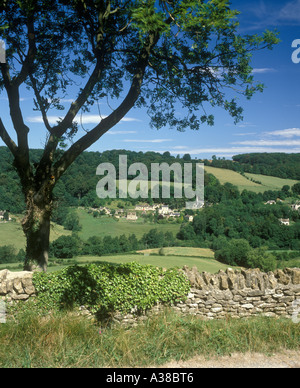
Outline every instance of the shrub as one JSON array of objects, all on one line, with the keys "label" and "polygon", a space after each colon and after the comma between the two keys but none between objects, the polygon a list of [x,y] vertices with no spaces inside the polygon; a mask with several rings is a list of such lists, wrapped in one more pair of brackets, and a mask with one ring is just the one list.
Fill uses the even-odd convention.
[{"label": "shrub", "polygon": [[274,255],[267,251],[268,247],[259,247],[261,248],[254,249],[247,253],[247,265],[251,268],[258,268],[265,272],[272,271],[276,269],[277,265],[276,259]]},{"label": "shrub", "polygon": [[0,246],[0,264],[9,263],[14,263],[18,261],[18,257],[17,257],[15,248],[11,245],[3,245],[5,246]]},{"label": "shrub", "polygon": [[143,265],[133,262],[125,264],[117,265],[108,263],[92,264],[85,266],[72,266],[53,273],[35,273],[33,279],[38,295],[38,303],[46,309],[61,309],[84,305],[94,313],[105,315],[115,311],[123,312],[129,312],[133,310],[139,312],[150,308],[159,302],[164,303],[174,303],[184,299],[190,290],[190,285],[184,274],[175,269],[164,270],[150,265]]},{"label": "shrub", "polygon": [[74,235],[70,236],[61,236],[50,244],[50,255],[55,257],[58,258],[71,258],[75,255],[78,255],[81,242],[80,241],[78,236]]},{"label": "shrub", "polygon": [[247,255],[252,249],[250,245],[247,240],[241,239],[232,239],[220,250],[216,251],[215,256],[217,260],[221,261],[226,264],[231,265],[235,265],[247,267]]}]

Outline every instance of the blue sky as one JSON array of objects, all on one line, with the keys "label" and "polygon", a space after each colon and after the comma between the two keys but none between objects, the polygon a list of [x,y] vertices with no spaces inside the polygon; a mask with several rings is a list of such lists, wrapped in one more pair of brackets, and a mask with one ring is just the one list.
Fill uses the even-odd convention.
[{"label": "blue sky", "polygon": [[[232,0],[232,7],[242,12],[239,17],[241,33],[246,34],[259,34],[266,29],[272,29],[277,28],[280,34],[281,43],[273,49],[255,53],[252,64],[254,71],[255,79],[264,83],[266,87],[263,93],[258,93],[249,101],[242,98],[240,102],[244,109],[244,121],[235,125],[232,118],[224,110],[211,108],[209,112],[215,115],[215,125],[211,127],[204,126],[198,131],[179,132],[166,128],[158,131],[150,128],[149,123],[149,118],[144,110],[134,109],[115,127],[106,134],[88,150],[95,151],[102,151],[112,149],[126,149],[136,151],[152,151],[163,152],[168,151],[173,155],[189,153],[194,157],[210,159],[212,155],[229,158],[237,154],[253,152],[273,152],[300,153],[300,65],[292,62],[292,53],[296,50],[292,46],[292,42],[296,39],[300,39],[300,0]],[[35,148],[40,148],[44,146],[46,136],[39,113],[32,110],[32,99],[25,88],[21,94],[24,117],[31,130],[30,135],[30,147]],[[85,129],[91,128],[99,119],[98,108],[82,116]],[[10,121],[6,119],[8,110],[6,96],[3,92],[0,96],[0,114],[7,128],[11,127]],[[110,108],[106,104],[99,106],[103,115],[109,114]],[[63,103],[68,107],[72,97],[66,98]],[[117,106],[117,101],[111,101],[112,107]],[[53,117],[53,125],[57,120],[54,112]],[[4,144],[0,139],[0,145]]]}]

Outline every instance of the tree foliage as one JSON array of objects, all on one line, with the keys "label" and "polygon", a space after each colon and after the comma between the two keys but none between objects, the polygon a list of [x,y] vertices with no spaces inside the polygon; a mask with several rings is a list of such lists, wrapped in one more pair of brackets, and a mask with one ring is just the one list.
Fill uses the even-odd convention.
[{"label": "tree foliage", "polygon": [[[253,79],[251,64],[251,52],[266,48],[271,49],[278,41],[277,34],[267,31],[261,35],[241,36],[238,32],[238,11],[232,10],[228,0],[157,0],[24,0],[1,0],[0,5],[0,38],[6,42],[6,63],[1,63],[0,91],[5,90],[9,102],[10,116],[15,135],[9,132],[0,117],[0,136],[13,155],[14,161],[21,183],[27,209],[22,225],[27,238],[27,264],[30,269],[32,261],[37,261],[42,269],[46,270],[49,245],[50,218],[53,204],[53,189],[61,177],[80,154],[98,140],[121,120],[134,106],[147,107],[151,125],[157,128],[167,126],[182,131],[188,128],[197,130],[204,123],[213,125],[213,115],[206,113],[207,106],[222,107],[237,121],[242,118],[242,108],[237,104],[236,93],[250,98],[264,87]],[[25,123],[20,102],[20,89],[23,85],[33,92],[34,109],[40,112],[46,133],[45,147],[40,158],[35,164],[31,164],[29,148],[29,128]],[[79,115],[88,111],[97,102],[99,111],[99,123],[79,137]],[[101,103],[112,99],[117,100],[116,107],[107,117],[100,110]],[[59,112],[60,119],[53,125],[49,119],[51,108]],[[62,100],[66,96],[74,100],[65,112]],[[73,181],[73,192],[81,197],[84,192]],[[178,103],[184,116],[177,116]],[[68,92],[75,90],[74,95],[69,97]],[[234,93],[225,93],[228,88]]]}]

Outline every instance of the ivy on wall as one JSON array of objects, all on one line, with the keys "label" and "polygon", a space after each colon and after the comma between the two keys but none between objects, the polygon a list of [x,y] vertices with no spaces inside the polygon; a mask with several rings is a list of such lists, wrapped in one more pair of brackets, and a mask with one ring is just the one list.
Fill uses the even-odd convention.
[{"label": "ivy on wall", "polygon": [[65,309],[83,305],[93,313],[104,315],[117,311],[122,313],[135,312],[143,312],[158,303],[175,303],[185,299],[190,289],[190,284],[185,275],[175,268],[165,270],[157,267],[134,262],[118,265],[109,263],[91,264],[84,266],[72,266],[53,273],[35,273],[33,277],[33,283],[37,293],[37,300],[40,306],[46,309]]}]

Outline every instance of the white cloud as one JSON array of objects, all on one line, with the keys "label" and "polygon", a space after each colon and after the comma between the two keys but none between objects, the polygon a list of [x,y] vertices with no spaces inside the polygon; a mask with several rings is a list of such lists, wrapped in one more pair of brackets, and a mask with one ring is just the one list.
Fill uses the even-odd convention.
[{"label": "white cloud", "polygon": [[[101,120],[109,117],[104,115],[100,117],[99,115],[90,115],[84,114],[86,115],[82,115],[82,117],[78,116],[76,116],[75,120],[83,124],[97,124],[101,122]],[[27,117],[26,120],[27,122],[36,123],[43,123],[43,119],[42,116],[34,116],[30,117]],[[48,120],[50,124],[56,125],[59,118],[58,116],[48,116]],[[129,117],[125,117],[120,121],[123,122],[140,122],[141,120],[134,118]]]},{"label": "white cloud", "polygon": [[290,21],[300,21],[300,0],[295,0],[297,1],[292,1],[286,4],[280,11],[279,16],[279,20]]},{"label": "white cloud", "polygon": [[175,146],[171,148],[174,150],[182,150],[180,149],[184,150],[188,148],[187,146]]},{"label": "white cloud", "polygon": [[252,74],[262,74],[267,73],[276,72],[276,69],[272,68],[255,68],[252,70]]},{"label": "white cloud", "polygon": [[257,133],[255,132],[250,132],[246,133],[236,133],[233,135],[238,136],[250,136],[257,135]]},{"label": "white cloud", "polygon": [[149,140],[141,139],[124,139],[123,142],[134,143],[159,143],[175,141],[172,139],[153,139]]},{"label": "white cloud", "polygon": [[284,137],[285,138],[299,137],[300,135],[300,128],[292,128],[288,129],[280,130],[269,132],[264,133],[267,135]]},{"label": "white cloud", "polygon": [[273,153],[277,152],[288,153],[300,153],[300,144],[298,148],[285,148],[265,147],[261,146],[245,147],[223,147],[217,148],[219,147],[211,148],[193,148],[187,149],[183,151],[179,151],[176,153],[183,154],[188,153],[193,155],[208,154],[225,155],[230,156],[239,154],[250,153],[260,153],[265,152],[269,153],[273,152]]},{"label": "white cloud", "polygon": [[108,131],[107,134],[113,135],[117,135],[132,134],[136,134],[137,132],[138,131],[134,131],[128,130],[130,131]]},{"label": "white cloud", "polygon": [[267,140],[264,139],[260,140],[249,140],[237,142],[230,143],[233,144],[245,145],[256,146],[300,146],[300,140]]}]

